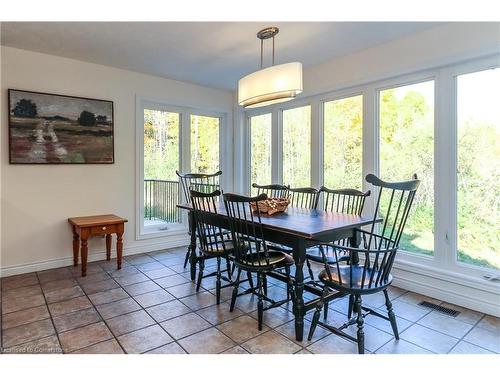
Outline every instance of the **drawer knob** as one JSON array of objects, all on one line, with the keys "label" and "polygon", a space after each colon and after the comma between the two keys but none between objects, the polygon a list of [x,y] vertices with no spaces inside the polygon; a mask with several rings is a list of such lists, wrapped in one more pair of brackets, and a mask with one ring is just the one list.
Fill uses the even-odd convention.
[{"label": "drawer knob", "polygon": [[104,226],[103,225],[102,230],[106,230],[106,226]]}]

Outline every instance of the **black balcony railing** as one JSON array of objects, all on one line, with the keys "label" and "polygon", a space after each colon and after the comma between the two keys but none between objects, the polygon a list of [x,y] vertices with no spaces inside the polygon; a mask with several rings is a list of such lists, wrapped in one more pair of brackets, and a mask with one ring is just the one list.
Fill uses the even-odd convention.
[{"label": "black balcony railing", "polygon": [[180,201],[180,187],[178,181],[173,181],[150,179],[144,180],[144,218],[150,220],[158,220],[173,223],[181,223],[181,214],[177,206]]}]

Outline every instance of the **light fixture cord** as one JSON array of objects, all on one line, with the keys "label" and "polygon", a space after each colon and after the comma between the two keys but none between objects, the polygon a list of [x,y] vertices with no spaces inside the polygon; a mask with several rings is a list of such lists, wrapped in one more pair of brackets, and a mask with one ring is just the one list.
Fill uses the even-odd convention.
[{"label": "light fixture cord", "polygon": [[273,46],[272,51],[273,49],[272,58],[272,64],[274,67],[275,61],[275,38],[274,35],[272,39],[273,41]]},{"label": "light fixture cord", "polygon": [[263,67],[263,39],[261,39],[261,49],[260,53],[261,57],[260,66],[261,70]]}]

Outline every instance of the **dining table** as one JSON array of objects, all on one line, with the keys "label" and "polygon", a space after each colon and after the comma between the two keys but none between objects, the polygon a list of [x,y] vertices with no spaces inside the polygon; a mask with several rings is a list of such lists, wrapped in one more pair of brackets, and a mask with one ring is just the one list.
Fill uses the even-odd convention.
[{"label": "dining table", "polygon": [[[283,212],[269,216],[264,214],[260,215],[265,240],[282,246],[291,249],[295,267],[293,278],[295,293],[295,297],[293,301],[293,314],[295,318],[295,335],[297,341],[303,341],[304,318],[307,311],[314,309],[323,290],[312,283],[305,282],[304,272],[303,268],[306,261],[306,249],[316,246],[322,242],[331,242],[339,240],[348,239],[351,247],[358,247],[361,241],[361,233],[359,229],[374,222],[380,222],[382,219],[375,219],[371,216],[339,213],[317,209],[300,208],[290,206]],[[190,229],[190,272],[191,280],[195,281],[196,273],[196,266],[199,262],[200,258],[195,250],[197,239],[195,218],[191,204],[183,203],[176,206],[181,209],[187,210]],[[230,222],[223,202],[217,202],[215,208],[216,214],[210,215],[214,222],[206,224],[218,225],[223,229],[230,230]],[[309,292],[318,297],[304,301],[304,291]],[[269,276],[284,280],[285,275],[275,272]],[[328,298],[330,300],[344,296],[340,293],[332,293]]]}]

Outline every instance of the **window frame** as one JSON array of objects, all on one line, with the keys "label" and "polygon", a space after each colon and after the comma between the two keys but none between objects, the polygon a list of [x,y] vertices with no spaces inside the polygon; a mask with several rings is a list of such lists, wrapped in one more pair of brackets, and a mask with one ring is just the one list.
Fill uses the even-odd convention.
[{"label": "window frame", "polygon": [[[309,104],[311,108],[312,125],[311,134],[311,186],[318,187],[324,183],[323,169],[324,137],[324,103],[330,101],[358,95],[363,95],[363,110],[362,147],[363,152],[362,171],[364,177],[369,173],[379,174],[380,167],[379,100],[379,92],[383,90],[433,80],[434,84],[434,256],[429,256],[401,251],[395,262],[395,273],[407,277],[410,273],[417,278],[412,282],[420,283],[424,289],[429,287],[422,283],[425,277],[433,277],[444,282],[450,282],[467,287],[477,288],[486,293],[490,292],[500,294],[498,285],[483,278],[487,275],[500,277],[500,271],[459,262],[457,256],[457,175],[457,117],[456,110],[457,90],[456,77],[460,75],[500,67],[500,54],[494,54],[410,73],[405,72],[401,74],[356,85],[337,88],[328,92],[318,93],[289,102],[260,108],[243,112],[246,125],[250,116],[263,113],[272,113],[273,133],[273,142],[272,155],[278,170],[273,169],[273,184],[282,182],[281,170],[282,162],[280,149],[282,145],[282,113],[284,109],[294,108]],[[365,202],[365,212],[372,212],[374,205],[373,196]],[[362,190],[366,191],[371,187],[363,180]],[[245,165],[249,171],[249,157]],[[457,289],[451,293],[459,293]]]},{"label": "window frame", "polygon": [[[141,240],[162,237],[185,236],[187,231],[187,216],[185,212],[181,212],[182,216],[181,223],[177,223],[169,224],[169,229],[160,229],[166,224],[158,224],[145,227],[144,224],[144,109],[153,109],[171,112],[179,113],[179,171],[189,171],[191,167],[191,115],[214,117],[219,118],[219,166],[220,170],[229,172],[222,175],[220,182],[221,186],[229,186],[232,179],[232,165],[227,162],[231,160],[227,153],[232,151],[226,147],[226,151],[222,146],[227,132],[227,113],[214,110],[175,105],[170,104],[163,100],[136,95],[136,205],[135,211],[136,223],[136,240]],[[183,193],[179,185],[179,194]]]}]

